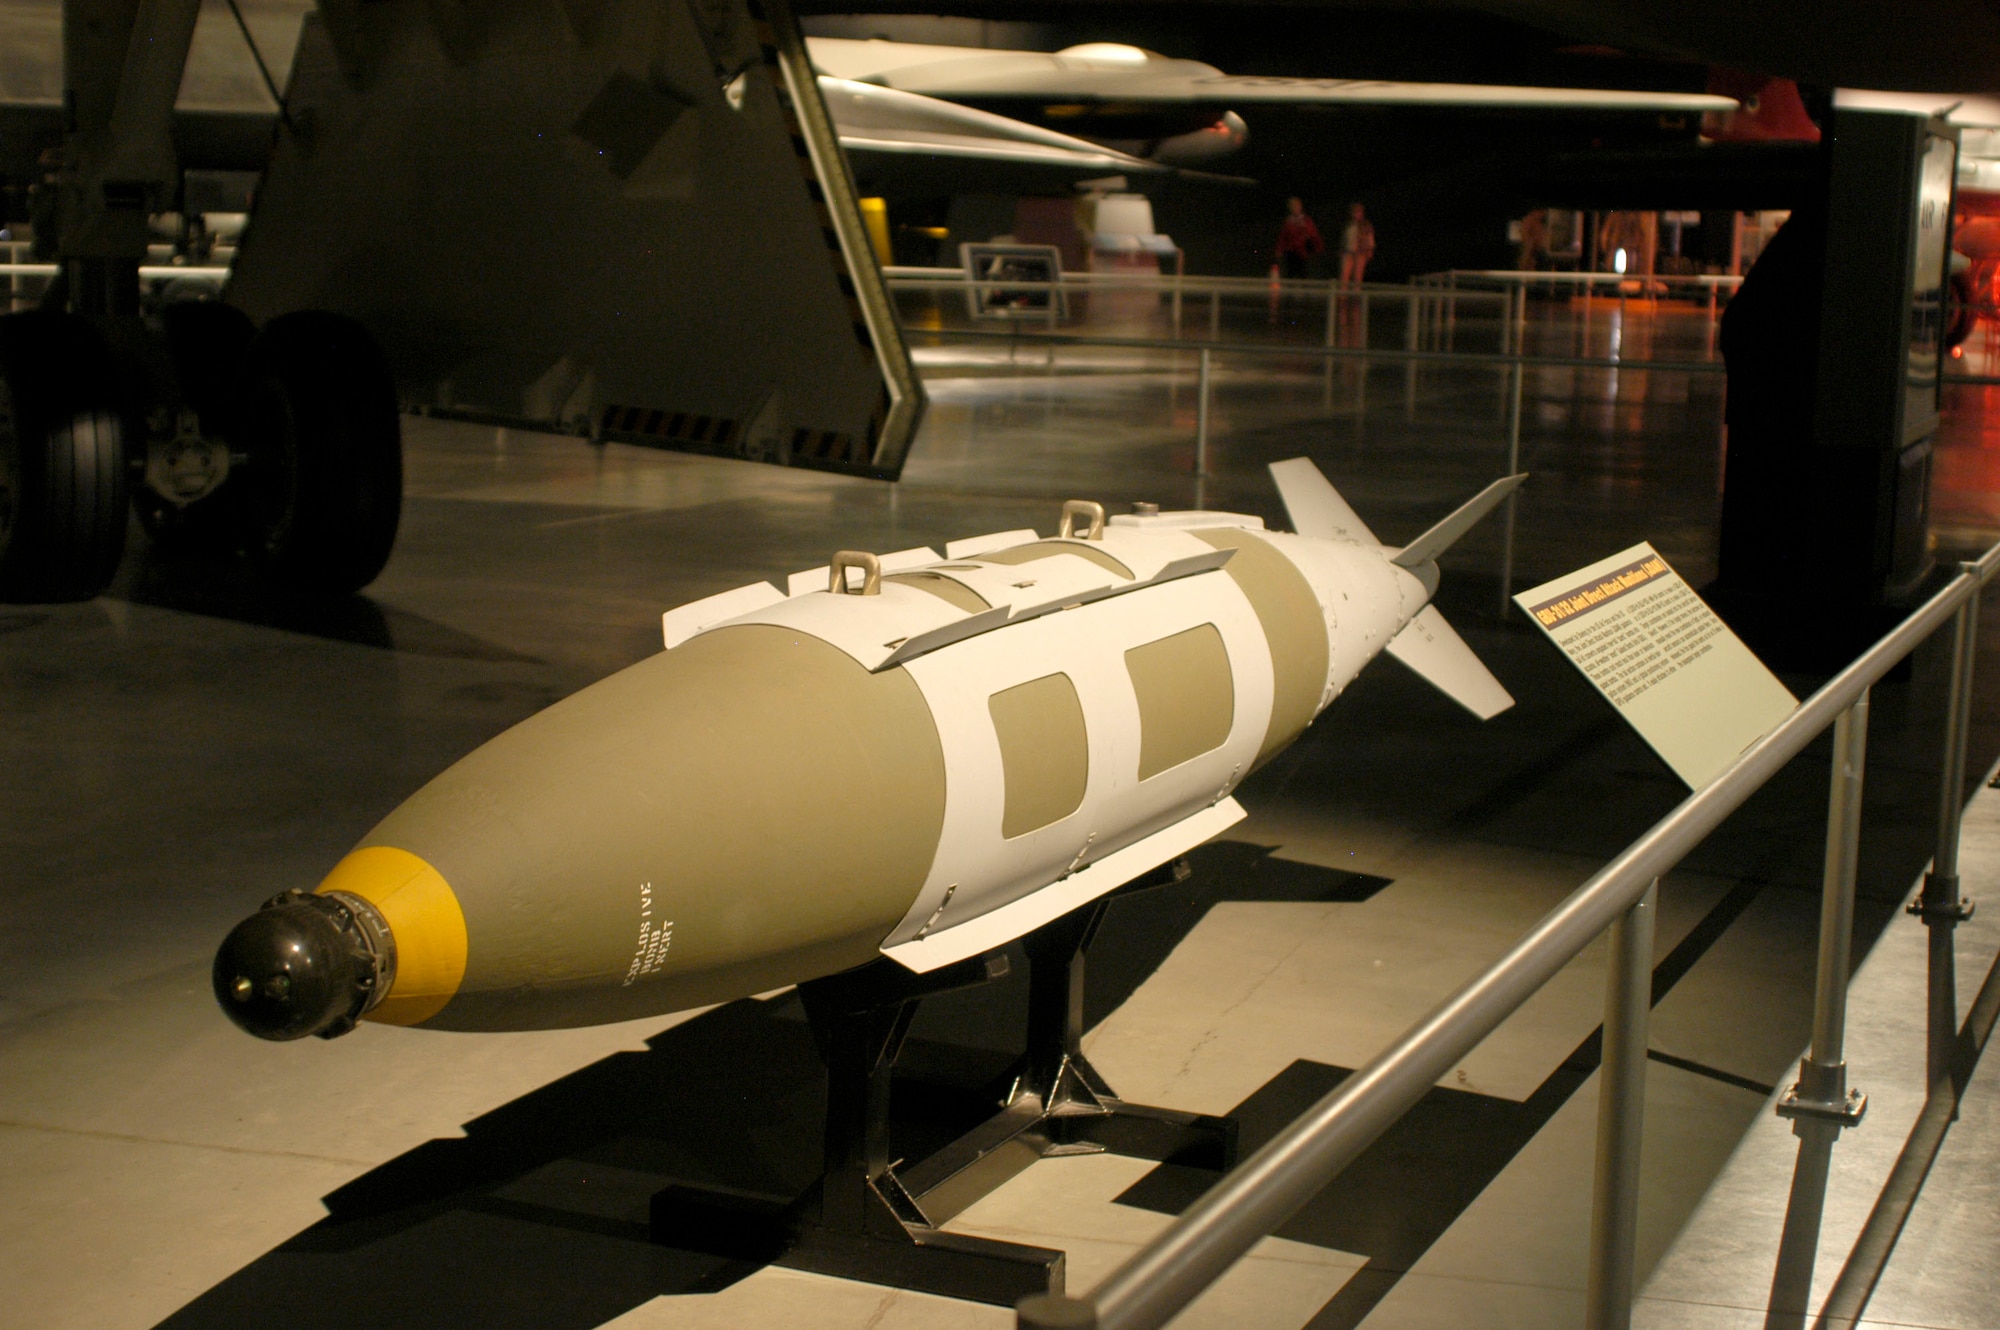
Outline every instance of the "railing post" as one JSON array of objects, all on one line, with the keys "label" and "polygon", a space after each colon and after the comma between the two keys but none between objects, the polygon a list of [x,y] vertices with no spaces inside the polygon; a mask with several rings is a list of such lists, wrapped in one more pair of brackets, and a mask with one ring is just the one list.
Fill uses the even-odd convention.
[{"label": "railing post", "polygon": [[1635,1284],[1637,1221],[1658,880],[1610,929],[1600,1073],[1594,1187],[1585,1313],[1587,1330],[1629,1330]]},{"label": "railing post", "polygon": [[1356,400],[1357,433],[1365,429],[1365,422],[1370,365],[1365,353],[1369,346],[1370,326],[1370,295],[1364,284],[1359,291],[1359,303],[1357,323],[1357,347],[1364,353],[1358,360]]},{"label": "railing post", "polygon": [[1817,977],[1811,1047],[1801,1063],[1799,1079],[1776,1106],[1781,1116],[1827,1120],[1849,1126],[1858,1124],[1866,1110],[1866,1095],[1848,1087],[1844,1051],[1845,1016],[1851,958],[1853,914],[1870,694],[1865,691],[1835,721],[1822,896]]},{"label": "railing post", "polygon": [[1210,410],[1211,371],[1211,349],[1204,347],[1199,351],[1194,473],[1198,478],[1207,475]]},{"label": "railing post", "polygon": [[[1522,405],[1525,368],[1518,355],[1510,368],[1506,476],[1519,473]],[[1507,494],[1503,531],[1498,613],[1503,619],[1509,614],[1511,605],[1511,588],[1514,576],[1515,539],[1518,496],[1517,492]]]},{"label": "railing post", "polygon": [[[1327,293],[1326,321],[1323,344],[1325,348],[1332,349],[1338,345],[1337,326],[1338,314],[1339,284],[1337,280],[1328,280]],[[1333,403],[1335,358],[1329,355],[1323,357],[1323,410],[1332,411]]]},{"label": "railing post", "polygon": [[1370,366],[1366,353],[1368,346],[1370,309],[1368,293],[1364,287],[1359,296],[1358,333],[1358,349],[1364,353],[1358,358],[1355,405],[1357,439],[1365,433]]},{"label": "railing post", "polygon": [[1592,302],[1594,283],[1594,275],[1584,274],[1580,287],[1582,294],[1583,305],[1580,325],[1578,358],[1589,358],[1591,353]]},{"label": "railing post", "polygon": [[[1405,349],[1415,353],[1419,348],[1422,302],[1416,278],[1410,278],[1410,292],[1405,302],[1406,310]],[[1404,375],[1404,411],[1406,420],[1414,420],[1416,411],[1418,362],[1412,357],[1405,360]]]},{"label": "railing post", "polygon": [[[1928,952],[1926,1085],[1934,1088],[1946,1077],[1957,1032],[1954,937],[1956,925],[1972,914],[1972,903],[1960,894],[1959,851],[1973,675],[1977,650],[1979,590],[1975,588],[1954,618],[1954,644],[1939,801],[1937,848],[1918,899],[1908,908],[1928,927]],[[1961,572],[1977,574],[1976,564],[1961,563]]]}]

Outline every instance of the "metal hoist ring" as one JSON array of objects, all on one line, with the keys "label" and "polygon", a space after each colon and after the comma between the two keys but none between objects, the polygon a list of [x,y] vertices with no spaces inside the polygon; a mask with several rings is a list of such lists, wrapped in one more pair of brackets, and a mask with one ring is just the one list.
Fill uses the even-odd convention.
[{"label": "metal hoist ring", "polygon": [[829,594],[850,594],[846,574],[849,568],[859,568],[864,573],[859,595],[880,595],[882,571],[880,561],[875,553],[842,549],[833,555],[829,571]]},{"label": "metal hoist ring", "polygon": [[1083,539],[1102,541],[1106,523],[1105,510],[1102,504],[1094,501],[1071,500],[1064,503],[1057,535],[1058,539],[1074,539],[1074,524],[1076,517],[1088,518],[1088,525]]}]

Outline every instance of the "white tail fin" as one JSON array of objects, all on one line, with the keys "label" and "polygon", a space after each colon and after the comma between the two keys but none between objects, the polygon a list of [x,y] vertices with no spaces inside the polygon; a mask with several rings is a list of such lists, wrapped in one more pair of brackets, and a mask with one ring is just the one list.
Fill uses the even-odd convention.
[{"label": "white tail fin", "polygon": [[1435,560],[1527,478],[1527,473],[1517,473],[1495,481],[1440,522],[1425,532],[1395,555],[1392,561],[1403,568],[1415,568]]},{"label": "white tail fin", "polygon": [[[1434,606],[1426,606],[1390,641],[1385,650],[1482,721],[1514,706],[1514,699],[1442,617]],[[1296,533],[1307,537],[1379,545],[1367,526],[1308,458],[1296,458],[1271,464],[1269,468]],[[1391,558],[1395,564],[1412,569],[1432,562],[1527,478],[1524,472],[1498,480]]]},{"label": "white tail fin", "polygon": [[1374,545],[1379,543],[1366,525],[1344,500],[1310,459],[1301,457],[1270,464],[1269,468],[1295,532],[1306,536]]},{"label": "white tail fin", "polygon": [[1443,618],[1435,606],[1425,606],[1387,645],[1386,651],[1481,720],[1489,719],[1514,705],[1514,699]]}]

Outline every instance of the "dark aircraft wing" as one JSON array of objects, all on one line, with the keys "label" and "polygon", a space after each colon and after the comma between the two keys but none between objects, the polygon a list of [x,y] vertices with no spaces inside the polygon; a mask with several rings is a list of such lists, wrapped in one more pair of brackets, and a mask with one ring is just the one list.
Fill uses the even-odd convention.
[{"label": "dark aircraft wing", "polygon": [[338,23],[307,20],[286,96],[291,126],[278,134],[226,298],[260,320],[293,308],[329,309],[359,319],[381,340],[406,402],[451,413],[760,460],[892,477],[899,471],[922,401],[794,26],[787,62],[783,20],[758,27],[737,0],[690,6],[627,0],[578,7],[523,0],[444,8],[422,0],[377,0]]}]

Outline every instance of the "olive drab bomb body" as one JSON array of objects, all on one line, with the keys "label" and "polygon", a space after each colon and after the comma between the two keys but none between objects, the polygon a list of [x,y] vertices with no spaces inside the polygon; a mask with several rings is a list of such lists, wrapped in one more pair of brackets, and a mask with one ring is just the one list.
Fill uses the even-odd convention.
[{"label": "olive drab bomb body", "polygon": [[882,955],[924,972],[1005,944],[1178,856],[1244,816],[1230,793],[1253,768],[1292,742],[1374,656],[1386,649],[1483,718],[1512,700],[1429,605],[1438,554],[1521,480],[1501,480],[1402,551],[1380,545],[1309,461],[1272,467],[1297,532],[1265,531],[1259,519],[1209,511],[1105,516],[1098,504],[1069,503],[1054,539],[1021,530],[895,555],[840,553],[828,567],[710,597],[664,615],[665,649],[503,732],[430,782],[376,826],[311,895],[287,892],[237,927],[216,957],[218,1001],[243,1028],[270,1039],[343,1033],[357,1018],[462,1031],[552,1028],[630,1019],[743,997],[861,965]]}]

